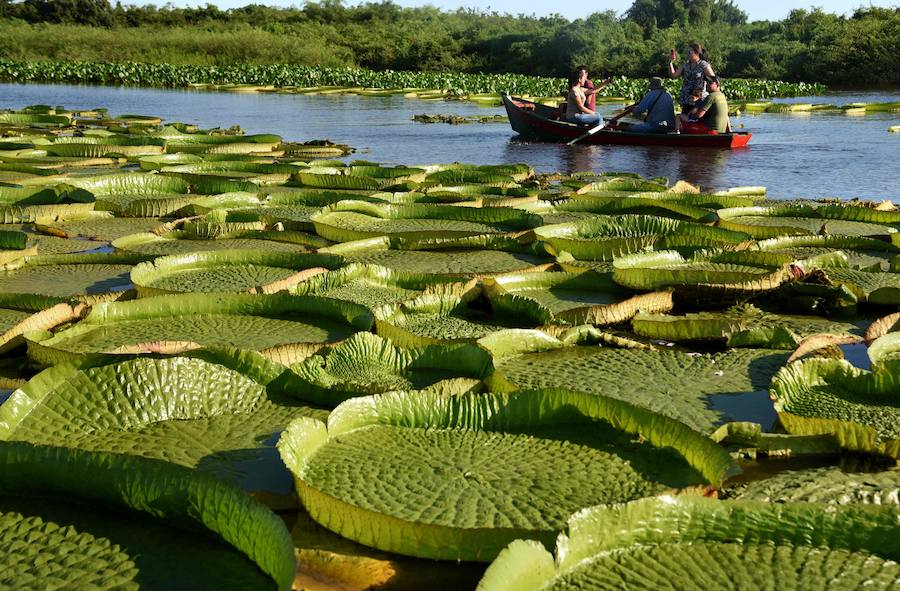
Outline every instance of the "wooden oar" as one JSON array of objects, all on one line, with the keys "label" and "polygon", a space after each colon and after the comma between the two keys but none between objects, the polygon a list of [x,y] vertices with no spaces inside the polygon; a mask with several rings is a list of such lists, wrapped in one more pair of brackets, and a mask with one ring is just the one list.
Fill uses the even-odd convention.
[{"label": "wooden oar", "polygon": [[630,113],[633,108],[628,107],[617,115],[590,129],[584,134],[572,140],[566,144],[570,146],[598,132],[607,127],[616,123],[621,118]]}]

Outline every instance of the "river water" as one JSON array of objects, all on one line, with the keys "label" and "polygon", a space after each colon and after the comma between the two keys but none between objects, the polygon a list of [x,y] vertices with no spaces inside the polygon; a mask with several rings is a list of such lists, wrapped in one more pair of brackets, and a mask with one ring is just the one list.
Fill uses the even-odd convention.
[{"label": "river water", "polygon": [[[330,139],[359,149],[354,157],[386,163],[416,164],[458,162],[485,164],[527,162],[540,172],[622,171],[687,180],[708,190],[740,185],[765,185],[771,198],[826,197],[900,200],[900,134],[888,133],[887,127],[900,124],[899,113],[881,113],[855,117],[837,113],[811,113],[743,115],[732,120],[755,134],[749,148],[737,150],[690,150],[662,147],[564,145],[529,142],[516,138],[507,123],[454,125],[414,123],[410,118],[416,114],[490,115],[503,113],[503,108],[487,108],[464,102],[426,101],[400,97],[314,96],[283,94],[262,94],[36,84],[0,84],[0,108],[19,108],[33,104],[61,105],[71,109],[105,107],[113,114],[134,113],[161,116],[167,120],[191,122],[207,127],[239,125],[248,133],[278,133],[288,140]],[[900,101],[900,92],[836,93],[815,97],[800,97],[789,101],[834,103]],[[615,112],[616,105],[603,107],[604,114]]]}]

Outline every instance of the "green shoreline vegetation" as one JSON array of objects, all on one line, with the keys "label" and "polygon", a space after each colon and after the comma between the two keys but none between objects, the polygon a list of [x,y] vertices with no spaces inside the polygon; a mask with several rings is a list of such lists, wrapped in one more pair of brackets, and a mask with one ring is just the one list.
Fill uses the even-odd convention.
[{"label": "green shoreline vegetation", "polygon": [[[432,7],[402,8],[390,2],[346,6],[338,0],[308,3],[301,8],[275,8],[253,5],[223,11],[211,5],[199,8],[112,5],[105,0],[0,2],[0,29],[5,41],[0,56],[4,61],[4,79],[179,86],[197,82],[305,86],[336,84],[394,88],[414,87],[475,92],[520,91],[505,75],[524,74],[556,81],[577,64],[586,63],[598,74],[609,73],[636,79],[665,71],[664,55],[671,46],[683,54],[686,42],[697,39],[707,47],[712,64],[724,77],[828,84],[846,88],[900,85],[900,54],[893,50],[900,42],[900,9],[861,8],[847,18],[817,10],[793,10],[785,20],[752,22],[729,0],[637,0],[623,16],[607,10],[572,22],[559,16],[540,17],[462,10],[445,12]],[[816,88],[767,88],[768,96],[815,93]],[[420,72],[438,82],[424,83],[411,72]],[[380,75],[392,78],[390,85],[374,83]],[[485,74],[502,75],[489,81],[478,79]],[[49,62],[41,66],[25,66],[24,62]],[[761,91],[736,98],[762,97]],[[351,80],[335,80],[346,74]]]}]

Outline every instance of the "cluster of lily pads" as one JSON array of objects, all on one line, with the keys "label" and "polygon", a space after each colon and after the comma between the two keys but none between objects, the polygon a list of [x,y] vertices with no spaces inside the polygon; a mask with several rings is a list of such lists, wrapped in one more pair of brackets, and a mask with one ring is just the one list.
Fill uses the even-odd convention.
[{"label": "cluster of lily pads", "polygon": [[[158,63],[64,61],[24,61],[0,59],[0,80],[19,82],[36,82],[188,88],[237,92],[264,92],[318,94],[352,94],[362,96],[388,96],[399,95],[429,100],[468,100],[481,104],[500,105],[500,93],[506,92],[522,97],[555,97],[565,89],[565,79],[514,74],[375,70],[352,67],[305,66],[294,64],[241,64],[206,66]],[[728,82],[729,96],[734,99],[746,100],[823,94],[826,89],[824,84],[758,79],[733,79]],[[618,100],[637,99],[646,92],[646,79],[614,76],[611,84],[599,91],[599,97],[625,97]],[[666,83],[673,92],[680,88],[680,81],[667,79]]]},{"label": "cluster of lily pads", "polygon": [[0,115],[0,331],[0,401],[0,541],[3,584],[18,588],[284,589],[330,584],[336,588],[419,587],[439,579],[448,587],[484,590],[667,588],[895,588],[900,582],[898,389],[900,374],[900,213],[892,203],[769,200],[760,186],[709,192],[680,181],[618,173],[536,176],[528,165],[388,165],[347,159],[348,147],[168,124],[153,117],[37,106]]}]

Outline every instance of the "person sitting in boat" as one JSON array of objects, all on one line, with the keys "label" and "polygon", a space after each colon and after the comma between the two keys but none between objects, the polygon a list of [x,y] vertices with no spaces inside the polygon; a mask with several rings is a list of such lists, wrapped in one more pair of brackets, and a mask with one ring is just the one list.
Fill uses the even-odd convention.
[{"label": "person sitting in boat", "polygon": [[590,79],[590,74],[586,65],[581,65],[576,68],[576,71],[584,70],[587,78],[582,86],[585,90],[594,90],[595,92],[588,94],[586,92],[587,100],[587,106],[591,111],[596,111],[596,96],[598,92],[609,84],[612,80],[611,76],[601,82],[599,86],[595,87],[593,83]]},{"label": "person sitting in boat", "polygon": [[588,107],[587,97],[596,93],[598,89],[586,89],[582,87],[587,79],[587,70],[580,68],[573,72],[568,81],[568,90],[566,108],[566,119],[570,122],[576,123],[580,125],[586,125],[593,126],[597,125],[602,121],[602,117],[593,110]]},{"label": "person sitting in boat", "polygon": [[629,107],[632,115],[639,116],[646,113],[643,123],[639,123],[628,127],[628,131],[638,133],[663,133],[675,130],[675,124],[674,101],[672,95],[665,89],[662,78],[653,77],[649,79],[648,91],[638,103]]},{"label": "person sitting in boat", "polygon": [[705,78],[706,86],[709,92],[700,105],[687,114],[679,114],[678,126],[682,133],[699,133],[706,134],[711,132],[724,133],[728,132],[730,127],[728,115],[728,107],[727,100],[721,89],[720,80],[715,76]]},{"label": "person sitting in boat", "polygon": [[704,99],[707,93],[705,78],[716,75],[707,60],[706,51],[699,43],[693,42],[688,45],[688,60],[676,69],[674,65],[677,58],[674,48],[670,50],[668,72],[669,78],[683,77],[682,85],[679,95],[679,100],[683,113],[689,113],[694,107],[690,97],[695,88],[699,88]]}]

